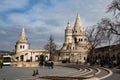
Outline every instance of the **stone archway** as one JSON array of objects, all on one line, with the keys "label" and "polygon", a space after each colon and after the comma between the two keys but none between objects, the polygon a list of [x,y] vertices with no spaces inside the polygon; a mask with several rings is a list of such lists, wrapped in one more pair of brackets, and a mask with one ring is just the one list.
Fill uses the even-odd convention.
[{"label": "stone archway", "polygon": [[77,38],[75,36],[74,40],[76,44],[77,42]]},{"label": "stone archway", "polygon": [[20,61],[24,61],[24,55],[21,55],[20,57]]},{"label": "stone archway", "polygon": [[35,57],[35,61],[39,61],[39,56],[37,54]]},{"label": "stone archway", "polygon": [[45,58],[46,62],[48,60],[48,56],[46,54]]}]

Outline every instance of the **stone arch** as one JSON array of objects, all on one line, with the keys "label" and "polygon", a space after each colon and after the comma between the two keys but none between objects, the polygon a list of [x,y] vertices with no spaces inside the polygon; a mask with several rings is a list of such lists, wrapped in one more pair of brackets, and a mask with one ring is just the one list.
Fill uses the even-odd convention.
[{"label": "stone arch", "polygon": [[20,57],[20,61],[24,61],[24,55],[21,55]]},{"label": "stone arch", "polygon": [[74,40],[76,44],[77,42],[77,38],[75,36]]},{"label": "stone arch", "polygon": [[39,60],[39,56],[37,54],[35,57],[35,61],[38,61]]}]

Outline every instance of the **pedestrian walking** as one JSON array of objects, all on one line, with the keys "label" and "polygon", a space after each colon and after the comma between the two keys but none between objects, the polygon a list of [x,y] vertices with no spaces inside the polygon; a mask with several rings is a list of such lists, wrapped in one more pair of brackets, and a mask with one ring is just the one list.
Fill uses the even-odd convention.
[{"label": "pedestrian walking", "polygon": [[34,76],[32,77],[36,76],[36,73],[34,69],[32,76]]},{"label": "pedestrian walking", "polygon": [[36,75],[40,74],[39,73],[37,68],[35,74]]},{"label": "pedestrian walking", "polygon": [[2,68],[3,64],[3,60],[1,58],[0,60],[0,68]]},{"label": "pedestrian walking", "polygon": [[54,67],[54,63],[52,61],[51,63],[51,67],[53,70]]}]

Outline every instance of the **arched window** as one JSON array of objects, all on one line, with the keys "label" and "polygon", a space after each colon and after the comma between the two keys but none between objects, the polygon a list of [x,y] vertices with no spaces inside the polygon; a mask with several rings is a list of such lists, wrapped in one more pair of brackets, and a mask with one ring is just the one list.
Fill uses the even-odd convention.
[{"label": "arched window", "polygon": [[77,38],[74,38],[75,43],[77,43]]},{"label": "arched window", "polygon": [[20,45],[20,49],[22,49],[22,45]]}]

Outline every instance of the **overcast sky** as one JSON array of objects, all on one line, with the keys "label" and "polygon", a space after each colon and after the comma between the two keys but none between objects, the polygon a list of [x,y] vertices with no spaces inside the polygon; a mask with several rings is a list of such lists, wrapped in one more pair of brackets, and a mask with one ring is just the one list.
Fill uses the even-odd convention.
[{"label": "overcast sky", "polygon": [[108,6],[111,2],[111,0],[0,0],[0,50],[7,50],[11,51],[13,50],[17,40],[18,40],[21,30],[22,27],[24,27],[26,32],[26,35],[28,39],[30,44],[31,44],[30,47],[34,49],[42,49],[43,47],[46,43],[50,35],[52,35],[53,36],[56,43],[59,47],[63,44],[64,40],[64,31],[66,27],[67,21],[69,20],[72,27],[74,26],[74,24],[75,20],[78,12],[79,16],[80,14],[81,20],[85,28],[89,27],[95,24],[100,21],[100,19],[104,17],[109,15],[106,11]]}]

